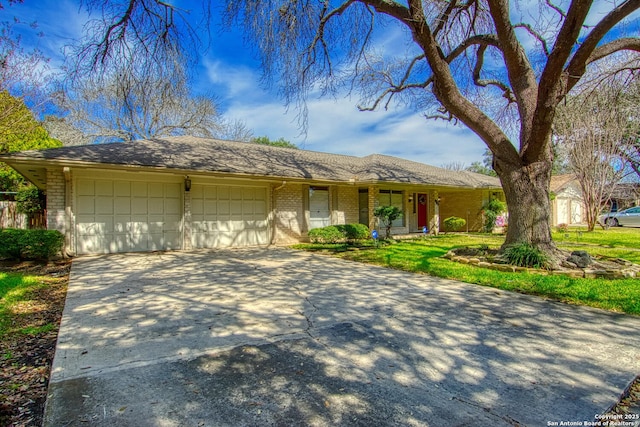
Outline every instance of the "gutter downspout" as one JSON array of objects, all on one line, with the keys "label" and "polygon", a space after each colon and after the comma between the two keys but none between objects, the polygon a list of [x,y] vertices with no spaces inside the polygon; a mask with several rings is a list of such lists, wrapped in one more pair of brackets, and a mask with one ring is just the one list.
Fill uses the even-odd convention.
[{"label": "gutter downspout", "polygon": [[71,191],[72,187],[71,176],[71,169],[68,167],[64,167],[63,171],[65,182],[65,234],[65,244],[64,257],[71,257],[75,256],[75,252],[72,249],[72,241],[73,233],[71,227],[72,227],[71,214],[72,216],[71,203]]}]

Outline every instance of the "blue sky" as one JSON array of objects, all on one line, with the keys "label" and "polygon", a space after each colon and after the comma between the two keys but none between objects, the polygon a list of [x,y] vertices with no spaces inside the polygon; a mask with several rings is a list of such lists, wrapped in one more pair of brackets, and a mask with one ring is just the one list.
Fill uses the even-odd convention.
[{"label": "blue sky", "polygon": [[[308,128],[306,136],[302,136],[297,121],[298,112],[293,106],[287,108],[275,89],[261,85],[261,70],[250,49],[244,46],[240,33],[220,33],[212,26],[213,39],[194,71],[193,90],[195,94],[209,94],[215,96],[222,113],[227,120],[241,120],[258,136],[266,135],[272,139],[283,137],[305,149],[360,156],[376,153],[392,155],[439,166],[454,162],[468,164],[482,159],[485,146],[475,134],[461,125],[457,126],[442,121],[426,120],[422,114],[402,105],[392,105],[387,111],[361,112],[357,109],[358,97],[348,97],[346,93],[333,98],[310,95],[308,101]],[[0,20],[11,20],[15,16],[26,22],[35,21],[45,36],[35,40],[27,34],[24,43],[35,43],[49,57],[54,68],[62,63],[62,48],[80,38],[87,16],[79,5],[79,0],[25,0],[24,4],[0,9]],[[390,29],[385,38],[379,40],[379,48],[394,50],[407,43],[399,40],[400,32]],[[516,14],[536,19],[540,10],[537,1],[519,2]],[[599,19],[611,5],[607,2],[595,2],[589,19]],[[192,10],[191,14],[196,20],[201,8],[200,2],[177,0],[181,7]]]},{"label": "blue sky", "polygon": [[[242,36],[236,33],[219,33],[213,28],[214,40],[201,57],[194,76],[193,91],[198,94],[204,93],[214,95],[224,116],[228,120],[241,120],[258,136],[266,135],[272,139],[283,137],[305,149],[360,156],[376,153],[397,156],[438,166],[452,162],[470,163],[481,159],[485,147],[477,136],[467,129],[440,121],[427,120],[420,113],[403,106],[391,106],[388,111],[360,112],[357,108],[358,97],[343,96],[321,98],[312,94],[308,100],[309,124],[306,136],[301,134],[297,119],[297,110],[292,106],[288,109],[274,88],[268,88],[261,84],[261,70],[251,51],[243,45]],[[70,0],[25,0],[24,4],[7,7],[0,11],[0,21],[12,20],[14,16],[25,22],[37,21],[39,30],[45,36],[35,40],[26,33],[23,44],[35,43],[50,59],[53,69],[62,63],[62,48],[80,37],[88,15],[79,7],[79,2]],[[196,15],[200,7],[199,2],[186,2]]]}]

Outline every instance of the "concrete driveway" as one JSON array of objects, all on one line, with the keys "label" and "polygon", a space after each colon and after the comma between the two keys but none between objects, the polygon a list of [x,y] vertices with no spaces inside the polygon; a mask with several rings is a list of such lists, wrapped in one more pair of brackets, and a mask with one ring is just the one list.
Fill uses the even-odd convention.
[{"label": "concrete driveway", "polygon": [[416,275],[284,249],[233,250],[111,255],[74,260],[47,402],[45,426],[161,426],[316,425],[547,426],[551,423],[593,421],[595,416],[609,407],[640,370],[640,319],[421,275]]}]

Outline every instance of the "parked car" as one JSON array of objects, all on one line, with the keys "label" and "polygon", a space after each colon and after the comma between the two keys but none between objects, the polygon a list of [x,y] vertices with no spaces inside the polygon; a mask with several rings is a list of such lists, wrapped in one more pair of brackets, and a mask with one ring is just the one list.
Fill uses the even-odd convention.
[{"label": "parked car", "polygon": [[635,207],[629,208],[621,211],[608,213],[601,215],[599,219],[600,223],[607,226],[619,226],[640,227],[640,205]]}]

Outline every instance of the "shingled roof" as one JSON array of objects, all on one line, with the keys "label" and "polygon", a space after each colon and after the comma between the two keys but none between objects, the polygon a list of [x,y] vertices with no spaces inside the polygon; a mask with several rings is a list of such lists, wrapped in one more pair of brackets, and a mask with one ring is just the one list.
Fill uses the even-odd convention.
[{"label": "shingled roof", "polygon": [[191,172],[209,172],[261,177],[322,180],[352,182],[375,182],[420,184],[472,188],[500,188],[499,179],[466,171],[452,171],[395,157],[376,154],[364,157],[357,157],[239,142],[183,136],[129,142],[66,147],[34,151],[27,151],[0,156],[8,164],[25,162],[34,163],[55,163],[67,165],[101,164],[128,167],[143,167],[169,169]]}]

